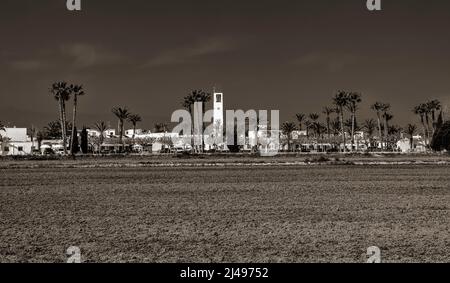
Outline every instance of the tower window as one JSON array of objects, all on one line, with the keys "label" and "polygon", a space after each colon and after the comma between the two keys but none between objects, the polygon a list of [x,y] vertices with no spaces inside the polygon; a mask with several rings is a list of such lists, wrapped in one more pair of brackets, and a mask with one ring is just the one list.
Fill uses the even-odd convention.
[{"label": "tower window", "polygon": [[218,94],[216,96],[216,101],[217,103],[221,103],[222,101],[221,96],[222,95]]}]

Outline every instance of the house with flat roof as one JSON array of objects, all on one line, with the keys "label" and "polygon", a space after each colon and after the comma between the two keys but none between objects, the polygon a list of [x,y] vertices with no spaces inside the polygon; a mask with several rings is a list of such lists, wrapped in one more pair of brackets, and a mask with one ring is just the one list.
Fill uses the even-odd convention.
[{"label": "house with flat roof", "polygon": [[34,145],[30,138],[27,134],[27,128],[19,128],[13,127],[15,128],[6,128],[0,131],[0,143],[1,141],[0,149],[0,156],[17,155],[23,155],[32,154],[34,147]]}]

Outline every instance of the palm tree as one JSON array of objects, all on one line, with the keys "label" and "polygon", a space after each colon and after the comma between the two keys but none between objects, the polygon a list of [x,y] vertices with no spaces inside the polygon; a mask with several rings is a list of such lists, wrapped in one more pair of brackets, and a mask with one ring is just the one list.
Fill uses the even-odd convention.
[{"label": "palm tree", "polygon": [[297,121],[299,125],[299,131],[303,130],[302,129],[302,126],[305,121],[306,115],[302,113],[297,113],[299,114],[296,114]]},{"label": "palm tree", "polygon": [[[77,134],[75,130],[76,126],[77,106],[78,96],[82,96],[86,94],[83,90],[83,86],[81,85],[71,85],[70,87],[73,95],[73,109],[72,126],[72,130],[71,141],[75,141]],[[70,152],[71,156],[73,154],[73,150],[72,148],[73,142],[71,142],[70,148]]]},{"label": "palm tree", "polygon": [[329,139],[331,137],[330,128],[330,115],[335,112],[335,108],[331,107],[324,107],[322,113],[326,115],[326,121],[327,133]]},{"label": "palm tree", "polygon": [[408,134],[410,142],[410,146],[411,152],[413,149],[413,144],[414,134],[415,134],[417,130],[417,126],[414,124],[408,124],[406,127],[406,133]]},{"label": "palm tree", "polygon": [[306,137],[309,138],[309,129],[310,129],[312,125],[312,121],[311,121],[308,119],[307,118],[304,122],[306,130]]},{"label": "palm tree", "polygon": [[40,152],[41,151],[41,147],[42,141],[43,141],[45,136],[44,135],[41,131],[38,131],[36,134],[36,139],[38,144],[38,148],[36,149]]},{"label": "palm tree", "polygon": [[441,110],[442,108],[441,102],[438,100],[432,100],[427,103],[427,104],[429,111],[430,109],[431,114],[433,131],[433,136],[436,129],[436,112]]},{"label": "palm tree", "polygon": [[339,135],[341,129],[340,124],[340,120],[338,116],[337,118],[332,120],[331,123],[331,130],[333,131],[333,135],[335,136]]},{"label": "palm tree", "polygon": [[102,145],[104,140],[104,135],[107,129],[107,126],[105,122],[101,121],[101,122],[95,124],[95,128],[99,131],[100,135],[99,136],[99,145]]},{"label": "palm tree", "polygon": [[424,104],[420,104],[415,107],[414,106],[413,112],[420,117],[420,119],[423,129],[423,133],[425,141],[425,145],[427,145],[428,133],[427,127],[425,123],[425,118],[426,108]]},{"label": "palm tree", "polygon": [[154,127],[154,131],[157,133],[164,133],[168,131],[168,125],[165,123],[155,123]]},{"label": "palm tree", "polygon": [[390,145],[388,140],[390,133],[389,134],[390,127],[389,122],[393,119],[393,115],[387,112],[388,111],[390,107],[388,103],[386,106],[386,108],[384,108],[384,112],[382,116],[383,118],[384,123],[383,127],[385,140],[386,146],[387,149],[389,145]]},{"label": "palm tree", "polygon": [[343,141],[343,149],[342,149],[345,153],[346,149],[346,142],[344,126],[344,108],[348,105],[349,101],[349,97],[347,92],[343,91],[338,91],[338,92],[333,99],[333,104],[337,107],[340,121],[341,133]]},{"label": "palm tree", "polygon": [[35,149],[34,142],[37,129],[36,131],[36,129],[33,124],[32,126],[31,124],[30,131],[29,131],[32,147],[32,153]]},{"label": "palm tree", "polygon": [[385,113],[390,109],[390,105],[385,103],[379,102],[374,103],[371,107],[372,110],[376,111],[377,117],[378,129],[379,133],[379,137],[381,144],[381,148],[384,148],[384,145],[383,140],[387,138],[387,127],[385,119],[384,122],[383,120],[385,132],[384,134],[384,138],[383,138],[381,121],[384,114]]},{"label": "palm tree", "polygon": [[313,130],[316,136],[318,135],[317,129],[318,129],[315,124],[316,124],[319,118],[320,118],[319,114],[315,113],[311,113],[310,115],[309,113],[309,118],[311,123],[310,126]]},{"label": "palm tree", "polygon": [[65,104],[70,98],[70,96],[72,92],[72,87],[68,86],[66,82],[57,82],[53,84],[50,90],[51,93],[58,102],[59,104],[60,121],[61,129],[61,133],[63,142],[64,154],[67,154],[67,136],[66,119]]},{"label": "palm tree", "polygon": [[369,146],[372,146],[372,139],[377,127],[377,122],[373,119],[366,119],[364,122],[362,127],[369,138]]},{"label": "palm tree", "polygon": [[119,139],[119,143],[122,144],[123,144],[123,135],[124,125],[124,121],[127,120],[130,115],[130,113],[128,109],[126,107],[122,108],[118,107],[114,107],[112,110],[112,112],[118,119],[118,123]]},{"label": "palm tree", "polygon": [[281,127],[282,133],[286,136],[288,145],[288,151],[291,151],[291,147],[292,131],[293,133],[296,129],[296,127],[295,123],[291,122],[284,122]]},{"label": "palm tree", "polygon": [[137,123],[142,122],[142,119],[140,115],[136,114],[132,114],[128,117],[128,121],[133,124],[133,134],[132,136],[133,142],[135,137],[136,127]]},{"label": "palm tree", "polygon": [[[192,115],[192,106],[193,106],[195,102],[202,102],[202,117],[198,119],[202,119],[200,123],[203,123],[203,118],[204,114],[205,104],[211,100],[212,95],[202,90],[193,90],[192,92],[183,98],[182,106]],[[194,132],[193,134],[194,128],[193,128],[194,123],[191,123],[191,134],[192,132],[191,145],[193,149],[194,147]],[[202,149],[204,146],[203,135],[201,135],[202,137]]]},{"label": "palm tree", "polygon": [[[204,91],[203,90],[199,90],[198,92],[197,90],[196,100],[197,102],[201,102],[202,104],[201,114],[202,113],[201,119],[202,129],[206,128],[204,126],[203,118],[205,113],[205,105],[211,100],[212,96],[211,94]],[[203,153],[205,146],[203,133],[199,133],[201,134],[201,141],[202,143],[201,150]]]},{"label": "palm tree", "polygon": [[[355,142],[354,137],[355,137],[356,117],[356,113],[358,108],[358,104],[361,103],[362,99],[361,98],[361,94],[357,92],[350,92],[348,95],[348,103],[347,107],[351,114],[351,144],[352,152]],[[358,147],[358,146],[359,145],[355,146]]]}]

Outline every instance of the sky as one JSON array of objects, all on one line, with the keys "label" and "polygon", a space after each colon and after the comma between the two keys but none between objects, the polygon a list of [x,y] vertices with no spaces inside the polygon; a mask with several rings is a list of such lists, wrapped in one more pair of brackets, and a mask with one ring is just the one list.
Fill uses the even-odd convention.
[{"label": "sky", "polygon": [[[48,90],[53,82],[63,80],[83,85],[87,94],[79,99],[78,124],[90,126],[99,121],[105,121],[113,127],[118,123],[111,112],[113,106],[124,106],[143,117],[142,128],[151,129],[156,122],[169,122],[173,111],[180,109],[182,98],[194,89],[203,89],[210,92],[215,88],[224,92],[225,109],[280,110],[281,121],[295,120],[295,113],[321,113],[323,106],[331,106],[331,99],[338,89],[362,92],[363,100],[358,115],[361,119],[376,118],[369,105],[377,101],[391,103],[395,124],[402,126],[419,120],[410,110],[418,103],[437,98],[450,107],[450,2],[442,0],[382,0],[382,11],[368,12],[365,0],[189,0],[115,0],[82,0],[82,12],[67,11],[65,0],[2,0],[0,10],[0,120],[8,126],[27,127],[32,126],[41,127],[58,117],[57,104]],[[70,102],[67,107],[70,116],[71,108]]]}]

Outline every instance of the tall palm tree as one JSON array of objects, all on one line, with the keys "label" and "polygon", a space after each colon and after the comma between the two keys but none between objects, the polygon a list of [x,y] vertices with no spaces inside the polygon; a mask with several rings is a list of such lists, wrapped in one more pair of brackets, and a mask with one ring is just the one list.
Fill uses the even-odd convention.
[{"label": "tall palm tree", "polygon": [[426,124],[425,125],[425,120],[426,108],[424,104],[420,104],[415,107],[414,106],[413,112],[417,115],[419,116],[423,129],[423,133],[425,141],[425,145],[427,145],[428,134],[428,130]]},{"label": "tall palm tree", "polygon": [[349,97],[347,92],[345,91],[338,91],[336,95],[334,96],[333,101],[334,105],[337,107],[340,121],[341,133],[343,141],[343,149],[342,149],[345,153],[346,149],[346,142],[344,126],[344,108],[348,105],[349,101]]},{"label": "tall palm tree", "polygon": [[[203,123],[203,119],[205,108],[205,104],[211,100],[212,96],[211,94],[206,92],[202,90],[193,90],[193,91],[183,98],[182,106],[192,115],[193,106],[195,102],[202,102],[202,117],[196,117],[201,120],[200,124],[201,123]],[[191,126],[191,130],[192,134],[191,145],[193,149],[194,141],[194,134],[193,130],[194,121],[192,121]],[[202,147],[203,149],[204,147],[203,135],[201,133]],[[195,117],[190,116],[194,119]]]},{"label": "tall palm tree", "polygon": [[66,117],[65,104],[70,98],[70,96],[72,92],[72,88],[65,82],[55,82],[57,83],[53,83],[51,89],[50,87],[50,92],[58,102],[59,105],[60,121],[62,138],[63,142],[63,146],[64,154],[67,154],[67,138]]},{"label": "tall palm tree", "polygon": [[45,137],[43,132],[42,131],[38,131],[36,134],[36,138],[38,146],[37,149],[40,153],[41,149],[41,145],[43,140],[44,140],[44,136]]},{"label": "tall palm tree", "polygon": [[288,151],[291,151],[291,147],[292,133],[296,130],[296,126],[295,123],[291,122],[284,122],[281,127],[282,133],[286,136],[288,145]]},{"label": "tall palm tree", "polygon": [[362,127],[367,135],[369,139],[369,145],[372,146],[372,142],[373,136],[377,128],[377,122],[373,119],[366,119],[363,124]]},{"label": "tall palm tree", "polygon": [[322,113],[326,115],[326,121],[327,133],[329,139],[331,137],[330,128],[330,115],[335,112],[335,108],[331,107],[324,107]]},{"label": "tall palm tree", "polygon": [[372,105],[371,104],[371,109],[375,111],[377,116],[377,120],[378,134],[381,144],[382,148],[383,147],[382,138],[382,130],[381,123],[382,109],[384,104],[380,102],[377,102]]},{"label": "tall palm tree", "polygon": [[76,126],[77,106],[78,101],[78,97],[81,96],[85,95],[85,93],[82,85],[71,85],[70,87],[73,95],[73,108],[72,127],[71,141],[70,149],[70,153],[72,156],[73,152],[73,141],[77,138],[77,134],[75,130]]},{"label": "tall palm tree", "polygon": [[406,127],[406,133],[408,134],[410,142],[410,149],[412,152],[413,148],[414,136],[417,130],[417,126],[414,124],[408,124]]},{"label": "tall palm tree", "polygon": [[318,120],[320,117],[320,115],[316,113],[311,113],[310,115],[309,113],[309,118],[311,122],[311,128],[312,128],[315,135],[316,136],[318,135],[317,130],[318,129],[315,124],[316,124]]},{"label": "tall palm tree", "polygon": [[[203,118],[205,113],[206,103],[207,103],[211,100],[212,96],[211,94],[201,90],[199,90],[196,97],[198,99],[195,101],[203,103],[202,104],[202,108],[201,111],[202,115],[201,120],[202,125],[202,129],[204,129],[205,123],[204,125]],[[205,147],[205,143],[203,133],[201,133],[201,140],[202,144],[201,151],[203,152]]]},{"label": "tall palm tree", "polygon": [[427,101],[427,106],[431,113],[432,122],[432,126],[433,130],[432,133],[433,135],[436,130],[436,112],[442,110],[442,105],[440,101],[435,99],[428,102]]},{"label": "tall palm tree", "polygon": [[188,111],[191,116],[191,147],[193,150],[194,146],[194,139],[193,134],[194,128],[192,118],[192,107],[195,102],[195,95],[192,93],[183,98],[182,104],[183,108],[184,108]]},{"label": "tall palm tree", "polygon": [[[389,110],[390,106],[390,105],[385,103],[379,102],[377,102],[371,106],[371,109],[375,111],[376,111],[378,128],[378,133],[381,144],[381,148],[383,149],[384,148],[384,144],[383,142],[386,137],[387,139],[387,127],[388,126],[384,125],[385,130],[385,134],[383,138],[382,129],[382,123],[381,125],[383,115]],[[384,120],[383,123],[385,122]]]},{"label": "tall palm tree", "polygon": [[142,119],[140,115],[136,114],[132,114],[128,117],[128,121],[133,124],[133,133],[132,138],[134,142],[135,137],[136,127],[137,123],[142,122]]},{"label": "tall palm tree", "polygon": [[120,144],[123,144],[123,135],[124,125],[124,121],[127,120],[130,115],[130,114],[129,110],[125,107],[123,108],[119,107],[115,107],[112,109],[112,113],[118,118],[118,122],[119,140]]},{"label": "tall palm tree", "polygon": [[299,131],[302,131],[302,127],[304,122],[305,122],[306,115],[302,113],[298,113],[297,115],[296,113],[296,118],[298,123],[299,129]]},{"label": "tall palm tree", "polygon": [[99,136],[99,144],[102,145],[104,140],[104,136],[107,129],[108,128],[105,122],[101,121],[101,122],[95,124],[95,128],[99,131],[100,135]]},{"label": "tall palm tree", "polygon": [[[347,107],[351,114],[351,144],[352,152],[355,142],[354,137],[355,137],[356,117],[356,113],[358,108],[358,104],[361,103],[362,99],[361,98],[361,94],[357,92],[350,92],[348,95],[348,103]],[[355,146],[358,147],[358,146],[359,145]]]},{"label": "tall palm tree", "polygon": [[384,112],[382,116],[383,118],[384,123],[383,125],[385,144],[386,142],[386,148],[388,148],[389,142],[389,138],[390,132],[389,134],[390,127],[389,122],[393,119],[393,115],[392,114],[387,112],[390,108],[390,106],[388,103],[384,109]]}]

